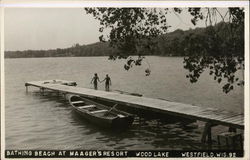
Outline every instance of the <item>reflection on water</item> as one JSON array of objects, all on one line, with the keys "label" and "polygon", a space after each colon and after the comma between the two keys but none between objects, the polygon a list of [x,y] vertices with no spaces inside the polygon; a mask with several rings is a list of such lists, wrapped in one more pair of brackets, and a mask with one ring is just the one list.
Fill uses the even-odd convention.
[{"label": "reflection on water", "polygon": [[[181,59],[173,59],[152,57],[152,64],[155,68],[152,77],[146,77],[140,74],[142,70],[140,68],[136,71],[126,72],[121,69],[117,69],[120,64],[116,64],[104,61],[104,58],[100,57],[92,59],[93,58],[70,58],[62,59],[58,58],[50,59],[10,59],[6,60],[6,83],[5,87],[6,91],[5,97],[6,119],[6,148],[11,149],[113,149],[130,150],[137,149],[155,149],[184,150],[192,149],[196,150],[205,149],[218,149],[216,141],[214,141],[212,146],[207,145],[200,142],[201,135],[204,124],[200,122],[192,123],[186,125],[181,122],[169,122],[165,120],[157,119],[150,119],[137,116],[132,126],[127,131],[113,131],[101,128],[94,125],[85,120],[75,112],[71,108],[68,102],[61,96],[56,93],[46,92],[43,96],[37,88],[30,87],[28,93],[25,92],[24,83],[28,81],[50,79],[56,79],[76,80],[80,87],[86,87],[91,88],[89,82],[93,72],[101,73],[112,72],[112,76],[113,90],[117,89],[140,93],[145,96],[168,99],[185,103],[190,102],[206,107],[215,104],[229,110],[243,111],[243,90],[236,90],[228,95],[229,98],[224,99],[225,95],[220,93],[217,83],[203,78],[196,86],[186,83],[185,79],[178,77],[183,75],[183,71],[178,67],[181,66]],[[225,130],[225,127],[215,127],[213,130],[213,141],[216,140],[216,134]],[[91,60],[105,65],[101,68],[97,65],[91,66]],[[159,65],[159,61],[163,61],[167,66]],[[179,85],[172,86],[177,80]],[[71,65],[65,68],[65,62]],[[172,73],[172,69],[176,69],[176,73]],[[51,68],[52,63],[55,68]],[[171,63],[174,67],[168,65]],[[158,76],[158,79],[153,78]],[[213,99],[213,102],[208,102]]]}]

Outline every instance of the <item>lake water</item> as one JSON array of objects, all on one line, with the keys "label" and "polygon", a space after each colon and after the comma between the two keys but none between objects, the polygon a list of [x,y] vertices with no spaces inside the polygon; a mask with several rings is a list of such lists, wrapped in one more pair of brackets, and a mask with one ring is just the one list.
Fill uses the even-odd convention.
[{"label": "lake water", "polygon": [[[142,66],[133,68],[129,71],[123,70],[123,61],[110,61],[105,57],[40,58],[20,59],[5,59],[5,119],[6,149],[106,149],[161,149],[176,150],[195,149],[218,148],[215,141],[211,147],[200,142],[201,135],[204,124],[200,122],[194,123],[185,127],[179,122],[167,124],[163,123],[157,126],[157,120],[147,120],[143,123],[139,123],[137,119],[129,130],[123,132],[119,132],[101,129],[87,122],[77,115],[70,107],[68,103],[63,97],[59,97],[55,95],[41,95],[37,88],[28,87],[30,92],[26,93],[24,83],[28,81],[44,80],[49,79],[60,79],[76,81],[79,87],[93,88],[90,81],[94,73],[98,73],[101,80],[104,78],[105,74],[109,74],[112,80],[111,90],[120,90],[139,93],[146,97],[158,98],[162,98],[173,101],[196,105],[203,107],[209,107],[222,109],[232,111],[243,114],[244,108],[243,100],[244,102],[243,87],[237,87],[231,92],[227,94],[222,92],[222,86],[216,82],[205,72],[201,77],[197,83],[192,84],[185,77],[187,72],[183,67],[183,58],[157,57],[153,56],[146,58],[150,65],[151,72],[151,76],[146,76],[144,71],[149,65],[144,61]],[[224,127],[215,127],[212,133],[218,133],[227,129]],[[103,83],[98,89],[104,90]]]}]

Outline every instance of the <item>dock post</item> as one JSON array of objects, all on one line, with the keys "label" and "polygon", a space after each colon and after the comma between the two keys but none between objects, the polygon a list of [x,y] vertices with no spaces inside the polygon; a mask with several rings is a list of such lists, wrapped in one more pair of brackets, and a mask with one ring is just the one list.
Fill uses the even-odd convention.
[{"label": "dock post", "polygon": [[206,123],[204,128],[201,140],[201,142],[205,143],[206,142],[206,138],[207,138],[208,131],[210,127],[209,128],[210,123]]},{"label": "dock post", "polygon": [[212,142],[212,131],[211,131],[213,126],[214,126],[216,125],[209,122],[208,121],[205,125],[201,140],[201,142],[204,142],[202,143],[208,142],[210,145]]},{"label": "dock post", "polygon": [[40,92],[43,96],[44,94],[44,90],[46,90],[42,87],[40,87]]},{"label": "dock post", "polygon": [[28,91],[28,85],[29,84],[25,83],[26,90],[26,94]]},{"label": "dock post", "polygon": [[210,145],[212,142],[212,132],[211,134],[212,130],[211,132],[212,128],[212,126],[210,125],[208,130],[207,131],[207,141]]}]

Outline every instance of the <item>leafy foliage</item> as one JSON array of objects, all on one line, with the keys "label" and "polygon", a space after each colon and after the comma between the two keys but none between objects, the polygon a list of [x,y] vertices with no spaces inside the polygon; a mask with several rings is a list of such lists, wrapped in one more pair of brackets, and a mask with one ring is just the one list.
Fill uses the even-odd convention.
[{"label": "leafy foliage", "polygon": [[240,70],[244,70],[244,14],[243,9],[237,8],[229,8],[229,13],[231,16],[230,22],[226,25],[222,23],[216,27],[207,27],[204,35],[191,35],[186,37],[187,39],[185,42],[185,52],[188,56],[184,58],[184,67],[191,72],[187,76],[190,80],[191,83],[196,82],[200,76],[203,71],[207,68],[210,70],[209,74],[213,76],[215,80],[220,84],[224,78],[225,81],[223,87],[223,92],[227,93],[234,89],[234,84],[241,85],[245,84],[243,78],[238,78],[236,72]]},{"label": "leafy foliage", "polygon": [[[227,82],[224,82],[223,91],[227,93],[234,88],[235,81],[238,85],[242,85],[244,83],[242,78],[236,77],[236,72],[244,69],[244,51],[243,44],[241,48],[237,45],[234,46],[235,40],[232,36],[228,35],[227,29],[230,28],[230,25],[222,25],[218,27],[219,31],[216,31],[214,27],[210,27],[206,28],[206,31],[204,35],[191,35],[186,37],[187,39],[185,45],[185,52],[188,56],[184,57],[184,67],[191,72],[187,76],[192,83],[197,81],[203,71],[207,68],[210,70],[209,74],[213,76],[215,80],[219,83],[221,83],[223,78]],[[237,35],[241,42],[244,42],[244,34],[242,29],[242,32],[237,34]],[[238,80],[242,79],[241,81]]]},{"label": "leafy foliage", "polygon": [[[209,68],[211,74],[218,83],[221,83],[223,79],[227,80],[223,87],[223,91],[227,93],[234,88],[233,85],[236,81],[238,85],[245,84],[243,80],[239,82],[239,78],[235,76],[237,70],[244,69],[244,8],[228,8],[229,21],[229,25],[223,25],[216,30],[212,27],[208,27],[205,33],[201,34],[188,34],[184,39],[174,38],[171,43],[173,46],[168,48],[170,52],[184,52],[185,56],[184,61],[184,68],[188,70],[189,74],[185,77],[189,78],[191,83],[197,82],[197,81],[206,68]],[[166,16],[170,11],[176,14],[182,13],[182,8],[175,8],[171,9],[165,8],[99,8],[85,8],[86,12],[93,15],[97,19],[99,20],[101,27],[98,31],[103,32],[105,28],[110,30],[110,34],[106,37],[111,46],[117,49],[116,53],[110,56],[110,60],[123,59],[127,59],[127,64],[124,65],[125,70],[129,70],[134,65],[140,65],[145,53],[150,52],[152,53],[156,51],[159,40],[157,42],[155,39],[166,33],[169,27]],[[226,18],[220,13],[217,8],[188,8],[188,11],[192,17],[191,20],[194,26],[199,20],[205,20],[206,24],[212,25],[217,22],[216,17],[219,15],[223,21]],[[105,41],[104,35],[100,35],[100,40]],[[147,76],[150,74],[150,69],[145,70]],[[138,55],[138,59],[133,59],[132,55]]]},{"label": "leafy foliage", "polygon": [[[166,16],[170,10],[167,8],[163,9],[149,8],[84,8],[88,14],[92,14],[95,18],[99,20],[101,26],[99,30],[101,33],[105,29],[109,29],[110,33],[107,38],[111,46],[119,51],[109,57],[110,60],[123,59],[127,59],[127,64],[124,65],[125,70],[129,70],[133,65],[141,65],[141,62],[144,57],[145,53],[153,52],[154,47],[156,44],[155,38],[163,34],[167,33],[167,29],[171,26],[168,26]],[[104,34],[99,37],[100,41],[105,41]],[[174,8],[175,12],[181,12],[181,10],[177,8]],[[130,55],[138,55],[138,59],[135,59]],[[148,68],[146,75],[150,74],[149,69]]]}]

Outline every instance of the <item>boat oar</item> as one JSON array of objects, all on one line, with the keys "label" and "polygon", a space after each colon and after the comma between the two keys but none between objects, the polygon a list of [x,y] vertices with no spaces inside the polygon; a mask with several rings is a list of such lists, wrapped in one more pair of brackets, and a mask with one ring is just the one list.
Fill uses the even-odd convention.
[{"label": "boat oar", "polygon": [[111,112],[118,104],[116,104],[107,112]]}]

